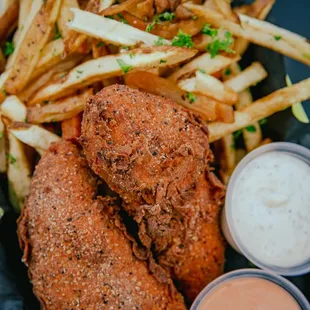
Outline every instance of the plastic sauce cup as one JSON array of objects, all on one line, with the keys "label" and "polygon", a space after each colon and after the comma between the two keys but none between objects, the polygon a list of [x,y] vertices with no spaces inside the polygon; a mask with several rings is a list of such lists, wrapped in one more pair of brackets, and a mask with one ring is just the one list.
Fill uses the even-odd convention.
[{"label": "plastic sauce cup", "polygon": [[[284,278],[274,273],[257,269],[242,269],[236,271],[230,272],[218,278],[205,287],[198,296],[192,305],[190,310],[202,310],[207,308],[202,306],[207,300],[209,296],[211,299],[211,295],[215,296],[215,291],[221,288],[226,284],[225,291],[225,296],[229,298],[227,293],[231,288],[233,282],[238,282],[238,280],[246,278],[257,279],[261,279],[266,280],[272,284],[276,284],[275,290],[280,288],[282,298],[286,292],[291,296],[284,296],[295,305],[296,300],[296,307],[300,307],[301,310],[310,310],[310,305],[306,298],[297,287],[290,282]],[[247,295],[253,298],[253,292],[250,288],[248,293],[244,288],[241,295],[243,299],[247,298]],[[278,291],[274,291],[275,298],[279,298]],[[266,304],[266,300],[261,300],[262,305]],[[260,298],[256,302],[260,303]],[[229,301],[231,305],[231,300],[229,300]],[[233,307],[231,310],[235,310]]]},{"label": "plastic sauce cup", "polygon": [[[255,265],[263,269],[271,271],[282,275],[291,276],[301,275],[310,272],[310,258],[299,265],[286,267],[280,267],[273,264],[267,264],[266,260],[263,262],[251,253],[238,233],[238,226],[233,219],[234,213],[233,195],[239,177],[244,168],[252,161],[258,157],[269,152],[278,152],[277,153],[282,152],[297,158],[310,166],[310,150],[299,145],[285,142],[276,142],[278,143],[273,143],[260,147],[253,151],[243,158],[236,168],[229,182],[226,195],[225,208],[223,209],[221,222],[224,235],[226,239],[235,250],[242,254]],[[253,233],[253,246],[257,241],[255,239],[255,233]],[[269,238],[273,238],[271,234]],[[309,207],[309,213],[310,211],[310,205]],[[261,247],[261,244],[257,245]]]}]

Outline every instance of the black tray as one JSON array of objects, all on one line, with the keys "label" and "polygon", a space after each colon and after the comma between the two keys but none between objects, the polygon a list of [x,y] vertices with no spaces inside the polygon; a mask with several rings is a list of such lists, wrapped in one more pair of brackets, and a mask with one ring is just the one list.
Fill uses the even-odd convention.
[{"label": "black tray", "polygon": [[[17,216],[12,209],[6,202],[5,196],[0,190],[0,205],[7,211],[0,224],[0,310],[14,310],[29,309],[33,310],[40,309],[38,302],[32,293],[32,289],[28,279],[26,267],[21,263],[21,252],[18,245],[16,234],[16,222]],[[254,98],[259,98],[268,94],[275,90],[285,86],[285,74],[288,73],[294,83],[306,78],[310,77],[310,68],[303,65],[293,60],[289,59],[269,50],[254,45],[251,46],[242,60],[241,65],[245,67],[255,60],[260,61],[268,71],[269,77],[264,81],[252,89]],[[309,38],[310,36],[310,0],[278,0],[268,18],[271,22],[300,34]],[[275,141],[288,141],[298,143],[310,149],[310,124],[303,124],[297,121],[292,115],[290,108],[269,118],[267,123],[263,129],[263,135],[270,137]],[[235,252],[232,248],[228,248],[226,256],[227,260],[225,271],[251,267],[246,258]],[[287,278],[299,287],[310,301],[310,274],[302,276]],[[3,192],[7,193],[7,184],[3,177],[0,181]],[[304,104],[305,108],[308,115],[310,115],[310,104]],[[239,1],[235,0],[234,3],[238,4],[252,1]]]}]

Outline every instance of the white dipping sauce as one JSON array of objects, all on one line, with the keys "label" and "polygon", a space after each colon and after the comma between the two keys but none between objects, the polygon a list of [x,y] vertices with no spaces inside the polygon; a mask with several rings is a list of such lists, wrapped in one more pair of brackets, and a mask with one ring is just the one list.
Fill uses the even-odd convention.
[{"label": "white dipping sauce", "polygon": [[239,239],[250,254],[262,263],[279,267],[293,267],[302,264],[310,258],[310,166],[302,160],[288,153],[280,152],[268,152],[255,158],[244,167],[236,181],[232,197],[232,221]]}]

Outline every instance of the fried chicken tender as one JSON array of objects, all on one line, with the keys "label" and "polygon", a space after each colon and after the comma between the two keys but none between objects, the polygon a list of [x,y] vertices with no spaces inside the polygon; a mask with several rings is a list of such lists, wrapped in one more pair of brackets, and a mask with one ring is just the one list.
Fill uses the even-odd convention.
[{"label": "fried chicken tender", "polygon": [[94,172],[105,180],[111,188],[122,197],[124,209],[135,219],[139,226],[139,237],[143,245],[154,252],[157,262],[169,272],[188,301],[192,301],[203,288],[207,284],[222,273],[224,262],[224,244],[219,228],[219,213],[225,189],[209,168],[209,161],[213,158],[209,147],[207,129],[198,117],[169,100],[120,85],[114,85],[104,89],[89,99],[83,117],[81,143],[90,166]]},{"label": "fried chicken tender", "polygon": [[185,309],[182,297],[176,291],[172,285],[159,283],[150,273],[145,262],[137,259],[132,252],[132,246],[133,240],[127,233],[118,212],[118,208],[111,198],[96,197],[97,185],[97,180],[88,166],[86,159],[81,156],[77,147],[70,142],[59,142],[53,144],[37,165],[31,185],[31,189],[18,224],[18,231],[21,247],[24,251],[23,260],[29,268],[29,275],[32,281],[34,292],[40,301],[43,309],[83,309],[87,310],[100,309]]}]

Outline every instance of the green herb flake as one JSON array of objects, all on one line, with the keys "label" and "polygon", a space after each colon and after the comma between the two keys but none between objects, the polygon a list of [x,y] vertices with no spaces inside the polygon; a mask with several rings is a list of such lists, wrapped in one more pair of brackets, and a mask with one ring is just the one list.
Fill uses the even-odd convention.
[{"label": "green herb flake", "polygon": [[118,13],[117,15],[122,23],[127,24],[129,24],[127,20],[126,20],[122,14]]},{"label": "green herb flake", "polygon": [[267,118],[264,118],[260,120],[259,123],[261,126],[265,125],[267,122]]},{"label": "green herb flake", "polygon": [[282,36],[279,35],[275,35],[274,38],[277,42],[278,41],[282,39]]},{"label": "green herb flake", "polygon": [[129,71],[132,67],[131,65],[127,65],[122,59],[116,59],[117,62],[124,74],[128,73]]},{"label": "green herb flake", "polygon": [[225,75],[228,76],[232,73],[232,72],[230,68],[226,68],[224,72]]},{"label": "green herb flake", "polygon": [[245,131],[252,132],[256,132],[256,127],[253,125],[251,125],[245,128],[247,130]]},{"label": "green herb flake", "polygon": [[2,87],[1,90],[2,95],[5,96],[7,95],[7,93],[4,87]]},{"label": "green herb flake", "polygon": [[191,35],[187,34],[186,34],[181,30],[179,30],[178,35],[173,38],[172,42],[172,46],[176,46],[183,47],[192,48],[194,45]]},{"label": "green herb flake", "polygon": [[13,42],[7,41],[5,43],[4,51],[4,55],[7,57],[12,54],[13,54],[15,48]]},{"label": "green herb flake", "polygon": [[111,16],[105,16],[106,18],[114,20],[114,18],[111,14]]},{"label": "green herb flake", "polygon": [[129,50],[129,47],[127,46],[122,46],[122,50],[123,49],[127,51]]},{"label": "green herb flake", "polygon": [[202,69],[199,68],[198,71],[202,73],[206,74],[206,71]]},{"label": "green herb flake", "polygon": [[212,29],[210,24],[205,24],[201,30],[202,33],[206,35],[213,37],[211,38],[218,36],[218,30],[216,29]]},{"label": "green herb flake", "polygon": [[190,92],[188,94],[187,92],[186,98],[191,102],[189,103],[194,103],[196,99],[196,98],[195,94],[194,94]]},{"label": "green herb flake", "polygon": [[147,25],[146,30],[147,32],[151,32],[154,28],[156,24],[161,23],[159,22],[169,21],[173,20],[175,18],[175,14],[173,13],[168,12],[164,12],[164,13],[157,15],[151,23]]},{"label": "green herb flake", "polygon": [[194,16],[190,19],[195,20],[199,19],[198,18],[198,16]]},{"label": "green herb flake", "polygon": [[233,133],[233,135],[235,140],[236,140],[241,136],[242,132],[242,130],[239,130]]},{"label": "green herb flake", "polygon": [[62,36],[58,27],[57,23],[55,23],[55,34],[52,40],[56,40],[60,38],[62,38]]},{"label": "green herb flake", "polygon": [[98,44],[95,46],[100,47],[104,46],[104,42],[102,40],[101,42],[97,43]]},{"label": "green herb flake", "polygon": [[163,40],[163,38],[159,37],[158,38],[158,39],[154,41],[154,43],[156,46],[160,46],[164,45]]},{"label": "green herb flake", "polygon": [[4,138],[3,137],[3,132],[0,132],[0,139]]},{"label": "green herb flake", "polygon": [[233,43],[234,41],[232,35],[232,33],[228,31],[226,31],[224,36],[226,37],[223,39],[222,39],[218,37],[214,37],[214,38],[213,42],[209,43],[206,48],[206,49],[210,54],[212,59],[216,57],[219,53],[221,51],[223,51],[229,53],[234,53],[234,52],[230,47]]},{"label": "green herb flake", "polygon": [[83,72],[83,70],[77,70],[75,71],[79,74],[82,74]]},{"label": "green herb flake", "polygon": [[16,158],[10,154],[6,154],[6,158],[7,158],[10,164],[14,165],[16,162]]},{"label": "green herb flake", "polygon": [[160,59],[160,64],[166,63],[167,61],[168,60],[162,59]]},{"label": "green herb flake", "polygon": [[133,53],[129,53],[129,56],[132,60],[135,56],[135,54]]}]

